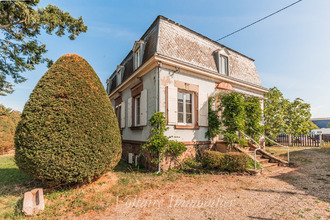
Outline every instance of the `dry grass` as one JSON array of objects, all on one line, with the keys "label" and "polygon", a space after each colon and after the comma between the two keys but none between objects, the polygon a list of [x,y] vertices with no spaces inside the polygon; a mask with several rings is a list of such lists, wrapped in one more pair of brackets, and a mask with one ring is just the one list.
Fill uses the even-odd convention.
[{"label": "dry grass", "polygon": [[[101,218],[118,219],[122,216],[127,219],[133,216],[149,219],[164,217],[177,219],[190,218],[214,219],[220,216],[231,218],[242,219],[252,217],[265,217],[275,219],[293,219],[300,218],[313,219],[322,218],[330,213],[330,148],[294,147],[290,149],[292,162],[297,166],[293,169],[289,167],[286,172],[272,174],[272,176],[246,176],[210,174],[190,174],[178,172],[168,172],[161,175],[134,170],[122,161],[113,171],[106,174],[94,183],[72,189],[45,189],[46,208],[44,212],[35,218],[45,219],[50,218]],[[168,204],[161,210],[127,209],[122,212],[116,211],[115,206],[118,200],[122,203],[130,196],[138,195],[142,197],[151,196],[155,198],[170,198],[169,195],[174,195],[184,199],[212,197],[221,193],[229,199],[237,200],[236,206],[229,210],[221,210],[218,214],[211,210],[199,210],[169,209]],[[40,186],[19,171],[14,163],[12,156],[0,157],[0,219],[5,218],[21,219],[25,218],[20,211],[23,193],[33,188]],[[286,159],[286,149],[273,147],[266,150]],[[263,210],[257,213],[256,209]]]},{"label": "dry grass", "polygon": [[[46,205],[44,213],[35,218],[56,218],[66,216],[79,216],[82,214],[93,211],[98,213],[115,204],[117,196],[120,199],[130,195],[137,195],[143,191],[149,189],[154,189],[163,186],[168,182],[173,182],[183,177],[183,173],[173,172],[169,172],[159,175],[152,173],[139,172],[135,171],[124,162],[120,162],[113,172],[109,172],[93,183],[88,185],[75,188],[65,189],[45,189],[44,193]],[[13,156],[4,156],[0,158],[0,219],[9,218],[20,219],[24,217],[20,210],[22,207],[22,199],[24,192],[31,190],[32,188],[41,187],[40,183],[33,181],[18,169],[13,160]]]}]

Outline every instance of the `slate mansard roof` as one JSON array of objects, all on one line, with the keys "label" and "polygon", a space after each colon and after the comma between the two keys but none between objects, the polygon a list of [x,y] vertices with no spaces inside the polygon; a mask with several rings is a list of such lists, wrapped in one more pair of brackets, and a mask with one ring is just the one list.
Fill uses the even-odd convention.
[{"label": "slate mansard roof", "polygon": [[[229,54],[229,74],[228,78],[234,79],[263,88],[258,74],[254,64],[254,60],[240,53],[189,29],[169,19],[159,15],[140,39],[146,43],[141,66],[151,58],[155,54],[163,56],[201,68],[214,72],[215,74],[219,74],[218,72],[215,55],[215,51],[225,49]],[[122,83],[134,73],[133,68],[133,52],[131,51],[122,62],[120,65],[124,66],[125,68],[122,80]],[[109,79],[112,80],[110,91],[110,93],[114,91],[116,87],[116,72],[115,70]]]}]

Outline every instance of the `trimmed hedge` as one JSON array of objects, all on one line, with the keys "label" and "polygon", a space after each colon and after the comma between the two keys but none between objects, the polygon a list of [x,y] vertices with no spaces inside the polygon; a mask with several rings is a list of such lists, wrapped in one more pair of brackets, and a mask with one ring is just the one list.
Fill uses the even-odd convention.
[{"label": "trimmed hedge", "polygon": [[211,169],[220,169],[222,161],[223,161],[224,155],[224,154],[217,151],[207,151],[209,150],[205,151],[204,152],[202,159],[202,164],[204,168]]},{"label": "trimmed hedge", "polygon": [[243,172],[245,171],[247,167],[249,162],[249,158],[246,154],[237,152],[222,153],[215,151],[205,151],[202,160],[202,164],[204,168],[213,169],[217,169],[222,171],[237,172]]},{"label": "trimmed hedge", "polygon": [[107,94],[98,76],[86,60],[75,54],[68,54],[62,56],[54,63],[37,84],[24,107],[21,119],[17,127],[15,137],[15,146],[16,152],[15,157],[16,163],[20,169],[29,175],[44,182],[48,185],[55,186],[90,182],[118,163],[121,157],[121,136],[116,117]]}]

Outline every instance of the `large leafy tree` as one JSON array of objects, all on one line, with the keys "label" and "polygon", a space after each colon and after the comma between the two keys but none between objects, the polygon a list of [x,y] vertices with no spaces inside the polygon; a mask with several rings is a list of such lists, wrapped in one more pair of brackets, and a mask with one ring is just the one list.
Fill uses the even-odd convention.
[{"label": "large leafy tree", "polygon": [[312,127],[309,121],[311,115],[310,110],[310,104],[304,103],[302,99],[297,98],[292,102],[284,98],[282,93],[275,87],[269,89],[269,93],[265,94],[264,111],[264,118],[265,132],[266,136],[276,141],[277,136],[280,132],[284,132],[289,135],[296,136],[303,134],[308,134]]},{"label": "large leafy tree", "polygon": [[61,36],[68,32],[70,40],[74,40],[81,32],[86,32],[88,27],[84,25],[83,19],[80,17],[77,19],[72,17],[69,12],[65,12],[53,5],[48,5],[44,8],[36,8],[40,0],[31,0],[27,1],[1,1],[0,4],[0,95],[5,95],[13,92],[13,85],[9,82],[8,77],[11,77],[15,83],[20,83],[26,80],[21,74],[22,72],[35,69],[35,66],[46,61],[50,65],[52,62],[43,55],[47,52],[46,45],[36,39],[42,33],[42,29],[46,31],[46,33],[51,34],[55,33],[57,36]]},{"label": "large leafy tree", "polygon": [[283,131],[284,127],[284,116],[285,106],[288,102],[288,100],[285,100],[282,93],[281,92],[277,87],[272,87],[274,88],[269,89],[269,92],[265,94],[264,109],[264,121],[265,135],[271,139],[276,140],[279,133]]},{"label": "large leafy tree", "polygon": [[284,116],[285,122],[285,133],[289,135],[293,135],[295,137],[302,134],[308,134],[310,131],[310,127],[309,120],[311,116],[310,109],[310,104],[304,103],[302,99],[298,98],[297,98],[292,102],[288,102],[285,106],[285,112]]}]

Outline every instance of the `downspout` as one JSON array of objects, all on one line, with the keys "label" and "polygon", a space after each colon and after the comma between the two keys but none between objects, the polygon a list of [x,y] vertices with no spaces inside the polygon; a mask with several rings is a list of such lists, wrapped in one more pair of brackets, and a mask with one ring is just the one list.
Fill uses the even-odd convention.
[{"label": "downspout", "polygon": [[[159,88],[160,90],[159,85],[160,85],[159,82],[159,78],[160,68],[162,63],[159,61],[158,63],[156,75],[156,112],[160,111],[159,110]],[[159,157],[158,172],[156,173],[160,173],[161,171],[161,155],[159,152]]]}]

